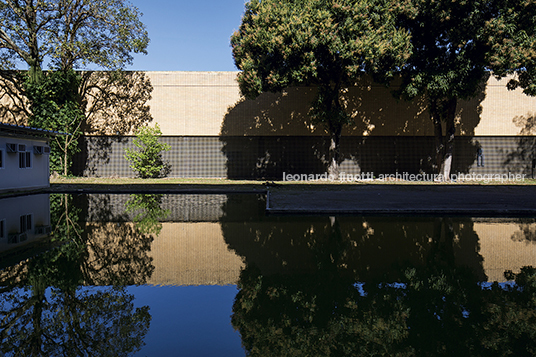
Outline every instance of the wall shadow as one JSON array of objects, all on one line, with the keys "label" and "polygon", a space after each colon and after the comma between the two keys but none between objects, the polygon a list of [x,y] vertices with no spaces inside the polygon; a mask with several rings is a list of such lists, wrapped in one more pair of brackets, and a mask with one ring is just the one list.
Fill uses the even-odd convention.
[{"label": "wall shadow", "polygon": [[[329,137],[325,128],[312,122],[309,116],[310,105],[315,97],[317,89],[309,87],[296,87],[287,89],[280,93],[265,93],[254,100],[241,100],[229,109],[223,120],[220,135],[222,151],[227,159],[227,177],[234,179],[252,178],[257,179],[282,179],[283,173],[302,174],[323,174],[327,170]],[[374,83],[370,78],[363,78],[353,87],[348,89],[343,99],[347,110],[353,119],[353,123],[345,127],[341,141],[341,171],[354,174],[370,172],[377,174],[392,174],[397,172],[420,173],[431,173],[435,147],[433,126],[430,120],[425,101],[422,97],[410,102],[395,99],[391,93],[396,87],[396,83],[390,88]],[[458,125],[453,169],[459,172],[467,172],[476,159],[476,144],[472,138],[474,131],[480,120],[481,104],[485,97],[485,85],[478,95],[470,101],[460,101],[457,110]]]},{"label": "wall shadow", "polygon": [[30,114],[28,106],[29,104],[27,99],[23,95],[24,75],[25,71],[7,70],[2,70],[0,73],[0,118],[2,118],[2,122],[15,125],[26,125]]},{"label": "wall shadow", "polygon": [[83,99],[82,104],[86,117],[82,130],[86,135],[93,136],[92,140],[83,139],[79,140],[79,151],[73,159],[73,173],[78,176],[89,175],[94,175],[98,168],[110,163],[110,156],[113,152],[112,147],[129,140],[124,136],[132,134],[135,129],[152,121],[152,117],[148,103],[153,89],[149,78],[145,72],[119,71],[89,71],[82,73],[82,84],[80,90],[80,94]]},{"label": "wall shadow", "polygon": [[100,169],[104,166],[109,165],[112,161],[112,153],[114,153],[114,147],[120,147],[129,141],[129,137],[115,136],[100,136],[94,137],[82,136],[78,142],[78,150],[73,159],[73,164],[72,171],[75,176],[97,176]]},{"label": "wall shadow", "polygon": [[515,126],[520,128],[520,135],[517,139],[516,146],[510,150],[502,150],[505,157],[503,164],[509,173],[510,172],[524,174],[528,177],[534,178],[536,174],[536,137],[534,136],[536,133],[536,113],[528,113],[523,116],[517,116],[512,119]]}]

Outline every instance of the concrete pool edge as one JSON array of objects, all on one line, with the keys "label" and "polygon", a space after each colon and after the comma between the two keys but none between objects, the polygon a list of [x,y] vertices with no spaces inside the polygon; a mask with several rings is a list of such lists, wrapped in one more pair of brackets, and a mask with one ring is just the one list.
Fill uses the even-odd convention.
[{"label": "concrete pool edge", "polygon": [[258,194],[267,196],[266,211],[272,214],[305,214],[309,213],[340,214],[462,214],[524,216],[536,214],[536,185],[390,185],[320,186],[298,186],[294,187],[284,186],[227,184],[220,185],[186,184],[153,185],[149,184],[124,185],[94,184],[88,185],[54,184],[43,193],[64,193],[81,194],[90,193],[113,194],[131,193],[164,194]]}]

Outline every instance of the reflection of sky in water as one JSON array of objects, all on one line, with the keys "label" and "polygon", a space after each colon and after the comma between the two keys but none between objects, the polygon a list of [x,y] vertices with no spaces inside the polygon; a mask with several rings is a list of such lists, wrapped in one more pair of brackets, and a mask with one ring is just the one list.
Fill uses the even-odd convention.
[{"label": "reflection of sky in water", "polygon": [[144,340],[146,344],[135,356],[171,356],[175,355],[194,356],[241,356],[246,355],[242,347],[239,333],[234,330],[230,323],[233,301],[237,291],[236,286],[169,286],[161,287],[147,286],[129,287],[128,291],[135,296],[135,306],[149,306],[152,318],[150,329]]}]

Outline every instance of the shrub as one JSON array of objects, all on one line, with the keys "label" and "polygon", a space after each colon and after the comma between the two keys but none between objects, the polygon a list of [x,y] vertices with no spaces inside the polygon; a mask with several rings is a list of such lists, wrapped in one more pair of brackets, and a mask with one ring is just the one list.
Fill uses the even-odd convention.
[{"label": "shrub", "polygon": [[157,123],[154,128],[148,127],[143,127],[136,131],[136,137],[134,140],[134,144],[139,150],[135,150],[127,148],[125,158],[131,163],[130,166],[132,168],[137,172],[139,177],[144,178],[153,178],[164,177],[168,175],[171,169],[169,163],[163,161],[162,156],[162,151],[167,151],[171,149],[170,145],[164,143],[160,143],[159,140],[162,134]]}]

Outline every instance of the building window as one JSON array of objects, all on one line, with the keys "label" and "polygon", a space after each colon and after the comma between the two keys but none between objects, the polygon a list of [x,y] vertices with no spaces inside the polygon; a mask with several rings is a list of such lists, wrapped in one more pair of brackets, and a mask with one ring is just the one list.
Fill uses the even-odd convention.
[{"label": "building window", "polygon": [[4,151],[0,149],[0,169],[3,168],[4,168]]},{"label": "building window", "polygon": [[0,220],[0,239],[4,238],[6,236],[5,233],[5,220]]},{"label": "building window", "polygon": [[23,233],[32,229],[32,215],[30,214],[28,215],[26,215],[20,216],[20,233]]},{"label": "building window", "polygon": [[31,152],[19,152],[19,168],[31,168]]}]

